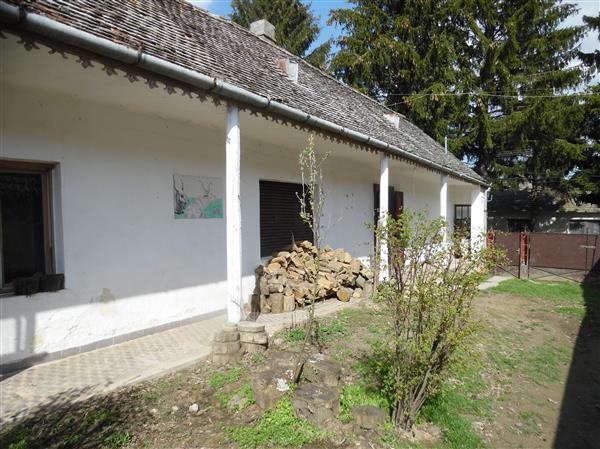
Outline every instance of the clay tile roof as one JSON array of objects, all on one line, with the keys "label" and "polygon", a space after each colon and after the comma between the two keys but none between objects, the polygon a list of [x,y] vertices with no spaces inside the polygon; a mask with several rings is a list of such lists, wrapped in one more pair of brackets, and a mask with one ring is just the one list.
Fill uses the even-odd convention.
[{"label": "clay tile roof", "polygon": [[[447,168],[452,172],[485,183],[481,177],[451,154],[446,154],[439,144],[402,116],[398,130],[383,116],[392,112],[381,104],[338,81],[329,75],[274,44],[258,37],[239,25],[209,13],[182,0],[8,0],[9,3],[18,4],[27,10],[94,35],[134,48],[142,48],[144,52],[203,74],[221,78],[237,86],[259,95],[271,98],[312,115],[377,139]],[[299,62],[299,79],[297,83],[290,81],[277,67],[277,59],[293,58]]]}]

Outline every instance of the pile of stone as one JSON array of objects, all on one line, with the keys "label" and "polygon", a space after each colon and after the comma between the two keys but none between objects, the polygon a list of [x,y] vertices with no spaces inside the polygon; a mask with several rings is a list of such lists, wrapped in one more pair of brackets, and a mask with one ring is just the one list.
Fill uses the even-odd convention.
[{"label": "pile of stone", "polygon": [[321,251],[318,265],[316,260],[317,250],[309,240],[295,243],[285,250],[277,253],[267,264],[257,267],[257,292],[253,302],[259,305],[261,313],[279,313],[293,311],[297,306],[301,307],[311,301],[314,291],[312,282],[316,279],[318,289],[316,293],[316,301],[333,298],[346,302],[353,298],[367,298],[371,296],[373,289],[373,274],[369,269],[343,249],[333,249],[327,246]]},{"label": "pile of stone", "polygon": [[[339,428],[340,401],[342,369],[341,365],[321,354],[315,354],[308,358],[301,368],[301,380],[292,393],[291,400],[294,411],[297,416],[317,426],[333,430]],[[294,383],[293,374],[295,370],[297,361],[297,354],[285,351],[278,351],[270,355],[271,366],[256,375],[250,384],[257,406],[262,410],[272,409],[291,390]],[[356,430],[363,429],[375,429],[385,424],[387,417],[385,411],[373,406],[362,406],[353,408],[351,412],[354,418]]]},{"label": "pile of stone", "polygon": [[264,325],[250,321],[243,321],[237,324],[225,324],[220,332],[216,334],[213,340],[212,351],[212,359],[214,363],[221,365],[227,364],[239,361],[243,354],[254,354],[265,351],[268,346],[268,337],[266,333]]}]

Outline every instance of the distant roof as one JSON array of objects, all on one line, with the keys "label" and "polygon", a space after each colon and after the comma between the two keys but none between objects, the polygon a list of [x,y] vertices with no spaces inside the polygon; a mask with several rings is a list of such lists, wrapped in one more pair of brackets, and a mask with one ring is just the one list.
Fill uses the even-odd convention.
[{"label": "distant roof", "polygon": [[[220,78],[248,91],[277,101],[304,112],[398,147],[414,155],[441,166],[458,175],[485,184],[485,180],[450,153],[445,153],[443,147],[416,126],[401,116],[398,129],[385,117],[391,110],[274,44],[258,37],[246,29],[226,19],[213,15],[182,0],[7,0],[8,3],[17,4],[29,11],[89,33],[135,49],[205,75]],[[278,67],[277,59],[296,59],[300,65],[298,83],[290,81]]]}]

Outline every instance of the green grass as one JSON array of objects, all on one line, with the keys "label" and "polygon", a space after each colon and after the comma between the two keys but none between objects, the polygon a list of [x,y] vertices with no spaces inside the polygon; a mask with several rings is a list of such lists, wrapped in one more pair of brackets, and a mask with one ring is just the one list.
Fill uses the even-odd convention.
[{"label": "green grass", "polygon": [[386,400],[379,392],[372,389],[368,389],[361,385],[355,384],[344,386],[341,393],[340,414],[339,418],[344,423],[352,422],[352,408],[356,406],[367,405],[371,405],[379,407],[387,411],[389,406]]},{"label": "green grass", "polygon": [[460,352],[460,358],[451,376],[461,382],[454,382],[450,380],[442,385],[435,395],[428,400],[422,410],[421,420],[433,423],[441,428],[443,433],[443,442],[437,447],[445,449],[477,449],[485,447],[483,440],[475,431],[471,422],[473,417],[483,417],[492,415],[492,400],[485,396],[489,387],[482,374],[484,361],[476,354],[467,355]]},{"label": "green grass", "polygon": [[352,335],[352,331],[350,325],[346,322],[339,319],[339,316],[338,319],[326,324],[320,324],[318,328],[319,336],[322,342],[330,342],[339,339],[344,339]]},{"label": "green grass", "polygon": [[571,354],[568,348],[559,345],[552,339],[548,339],[541,345],[534,347],[532,350],[525,353],[522,361],[524,373],[534,382],[540,385],[544,385],[548,383],[557,382],[560,380],[560,367],[569,362]]},{"label": "green grass", "polygon": [[[242,410],[254,404],[255,402],[250,383],[246,382],[242,387],[236,390],[231,391],[227,391],[221,390],[217,391],[214,396],[223,408],[229,409],[233,412],[237,412]],[[245,403],[241,408],[235,404],[233,407],[229,407],[229,403],[234,396],[238,396],[247,399]]]},{"label": "green grass", "polygon": [[537,281],[513,279],[509,279],[486,291],[493,293],[499,293],[510,294],[525,297],[532,297],[553,300],[560,300],[584,304],[586,294],[588,299],[596,297],[595,301],[600,301],[600,287],[587,287],[587,291],[582,285],[574,282],[561,282]]},{"label": "green grass", "polygon": [[[352,335],[351,325],[346,321],[354,316],[346,314],[331,321],[324,320],[318,322],[317,326],[319,339],[322,343],[332,342],[333,341],[346,338]],[[307,331],[302,327],[298,327],[296,328],[288,329],[283,331],[282,334],[284,341],[289,344],[299,343],[304,340]]]},{"label": "green grass", "polygon": [[292,328],[283,331],[283,338],[286,343],[297,343],[303,341],[305,337],[306,333],[304,328]]},{"label": "green grass", "polygon": [[519,418],[522,424],[521,428],[523,432],[530,434],[536,434],[540,432],[539,424],[543,421],[542,417],[539,413],[532,411],[519,411]]},{"label": "green grass", "polygon": [[536,308],[531,311],[550,311],[555,313],[573,316],[583,319],[587,313],[592,311],[592,308],[600,310],[600,286],[595,286],[589,285],[585,286],[577,283],[564,281],[558,282],[521,280],[517,279],[511,279],[505,281],[494,287],[486,291],[491,294],[507,294],[531,298],[539,298],[555,302],[555,305],[548,308]]},{"label": "green grass", "polygon": [[8,449],[27,449],[29,446],[29,432],[24,428],[21,427],[12,432],[8,440],[13,442],[8,444]]},{"label": "green grass", "polygon": [[28,424],[21,423],[4,433],[0,433],[0,447],[10,449],[34,449],[50,447],[61,448],[95,447],[105,449],[118,449],[128,444],[132,438],[132,434],[124,430],[117,430],[121,425],[118,411],[110,407],[95,404],[96,408],[83,409],[80,413],[60,413],[55,417],[51,417],[52,424],[42,423],[45,427],[40,430],[37,426],[38,422],[32,426]]},{"label": "green grass", "polygon": [[493,350],[488,352],[488,356],[491,361],[498,369],[506,371],[513,371],[518,367],[518,363],[516,359],[514,354],[503,351],[497,350]]},{"label": "green grass", "polygon": [[107,449],[117,449],[122,447],[126,445],[131,441],[132,437],[131,433],[127,432],[116,432],[108,437],[105,441],[106,446],[104,447]]},{"label": "green grass", "polygon": [[[490,416],[492,412],[492,401],[481,396],[488,388],[480,373],[480,365],[474,363],[461,369],[457,376],[463,383],[446,382],[426,403],[419,418],[420,423],[428,422],[437,425],[442,431],[443,436],[441,442],[434,447],[437,449],[482,449],[486,447],[484,442],[474,429],[471,422],[474,417]],[[382,441],[386,446],[396,449],[421,449],[422,445],[400,441],[396,437],[390,425],[382,437]]]},{"label": "green grass", "polygon": [[477,449],[485,447],[483,441],[473,428],[471,422],[466,416],[470,411],[479,409],[483,406],[459,388],[446,385],[438,393],[430,399],[423,409],[422,418],[440,427],[443,432],[443,443],[440,447],[446,449]]},{"label": "green grass", "polygon": [[217,372],[210,376],[208,382],[211,387],[215,389],[219,389],[226,385],[236,382],[241,378],[242,372],[242,367],[236,367],[224,372]]},{"label": "green grass", "polygon": [[328,433],[297,417],[294,413],[289,397],[285,397],[278,404],[274,410],[269,410],[254,424],[250,426],[239,426],[228,429],[231,439],[237,443],[242,448],[253,448],[270,446],[279,447],[299,447],[303,445],[326,439],[328,435]]}]

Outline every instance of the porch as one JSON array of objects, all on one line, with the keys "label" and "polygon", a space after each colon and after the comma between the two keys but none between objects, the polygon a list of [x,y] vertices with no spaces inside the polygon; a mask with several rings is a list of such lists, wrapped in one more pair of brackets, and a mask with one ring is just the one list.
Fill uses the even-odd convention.
[{"label": "porch", "polygon": [[[135,337],[174,324],[227,310],[229,321],[237,321],[255,286],[254,268],[264,260],[261,245],[261,180],[289,185],[300,183],[298,156],[312,130],[205,97],[200,97],[179,87],[154,83],[141,76],[132,76],[71,55],[49,54],[44,46],[27,52],[12,34],[0,42],[0,51],[8,61],[1,84],[3,124],[1,162],[44,165],[53,186],[46,194],[51,200],[46,246],[49,272],[65,273],[66,289],[53,293],[37,293],[30,297],[9,295],[0,299],[3,370],[59,357],[65,352],[106,345],[125,336]],[[318,133],[315,146],[321,154],[330,153],[324,174],[326,191],[324,244],[343,248],[353,256],[366,261],[373,252],[373,236],[365,223],[374,222],[374,185],[379,184],[381,213],[390,209],[390,191],[402,193],[405,208],[426,209],[433,216],[443,216],[453,223],[455,206],[470,210],[472,234],[476,235],[485,227],[483,188],[415,164],[385,156],[335,136]],[[214,177],[222,180],[225,211],[221,218],[181,220],[174,216],[174,175]],[[44,67],[44,77],[39,77],[39,67]]]}]

